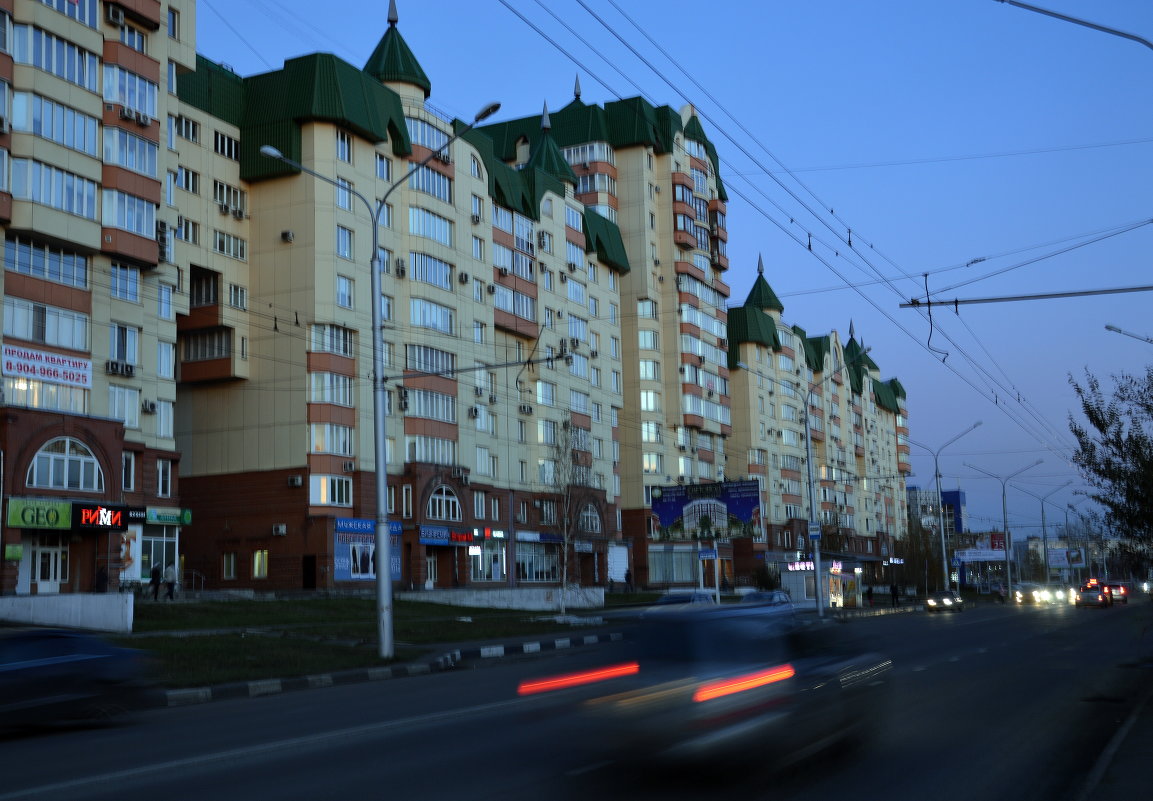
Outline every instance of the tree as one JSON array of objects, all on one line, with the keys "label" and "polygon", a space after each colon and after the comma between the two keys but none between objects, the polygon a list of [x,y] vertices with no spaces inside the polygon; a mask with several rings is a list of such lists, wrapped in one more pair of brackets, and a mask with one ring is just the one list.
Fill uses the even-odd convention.
[{"label": "tree", "polygon": [[550,449],[550,468],[544,479],[556,496],[557,514],[556,524],[562,537],[561,574],[559,609],[561,615],[566,613],[566,591],[568,587],[569,561],[575,535],[580,531],[586,510],[591,506],[599,524],[598,494],[592,486],[592,469],[591,436],[589,430],[574,425],[570,418],[555,426],[555,434]]},{"label": "tree", "polygon": [[1070,414],[1070,429],[1079,444],[1072,457],[1085,481],[1095,490],[1088,495],[1104,509],[1105,521],[1121,538],[1148,544],[1153,543],[1153,366],[1148,366],[1141,377],[1123,373],[1114,377],[1116,387],[1111,397],[1106,397],[1097,378],[1087,370],[1084,386],[1070,376],[1070,382],[1078,396],[1085,422],[1080,422]]}]

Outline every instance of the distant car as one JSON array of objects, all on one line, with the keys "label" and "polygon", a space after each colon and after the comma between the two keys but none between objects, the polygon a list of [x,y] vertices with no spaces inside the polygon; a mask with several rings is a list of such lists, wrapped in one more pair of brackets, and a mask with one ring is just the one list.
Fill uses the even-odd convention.
[{"label": "distant car", "polygon": [[964,612],[964,602],[962,597],[954,591],[949,590],[930,593],[926,599],[924,607],[926,611],[931,612],[947,611],[948,612]]},{"label": "distant car", "polygon": [[653,604],[658,605],[693,604],[716,604],[715,595],[711,592],[703,590],[670,590],[658,598]]},{"label": "distant car", "polygon": [[1114,603],[1122,603],[1127,604],[1131,590],[1128,584],[1124,582],[1110,582],[1103,585],[1111,595]]},{"label": "distant car", "polygon": [[801,620],[790,607],[731,604],[673,606],[651,611],[638,628],[634,651],[625,662],[579,673],[522,682],[520,695],[581,685],[578,710],[592,724],[596,742],[634,761],[714,764],[715,760],[738,760],[760,766],[765,759],[804,756],[853,736],[864,724],[873,725],[883,711],[892,662],[884,657],[853,645],[852,627],[828,620]]},{"label": "distant car", "polygon": [[1017,604],[1037,604],[1044,603],[1050,600],[1049,590],[1042,585],[1034,583],[1025,582],[1019,583],[1014,587],[1014,599]]},{"label": "distant car", "polygon": [[790,595],[784,590],[768,590],[766,591],[755,591],[744,594],[740,599],[740,603],[749,604],[758,604],[768,606],[787,605],[791,606],[792,603]]},{"label": "distant car", "polygon": [[0,629],[0,727],[15,727],[54,722],[108,719],[141,706],[149,689],[146,674],[146,660],[142,652],[117,646],[89,633],[59,629],[14,627]]},{"label": "distant car", "polygon": [[1112,605],[1112,598],[1105,588],[1099,585],[1083,586],[1075,593],[1074,605],[1077,607],[1091,607],[1106,608]]}]

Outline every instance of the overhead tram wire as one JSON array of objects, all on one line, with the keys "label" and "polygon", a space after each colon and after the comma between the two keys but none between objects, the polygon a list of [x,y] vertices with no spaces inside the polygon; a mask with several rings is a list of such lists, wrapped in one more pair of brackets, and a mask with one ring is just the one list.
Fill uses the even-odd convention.
[{"label": "overhead tram wire", "polygon": [[[823,211],[819,215],[763,166],[742,144],[729,134],[714,120],[706,113],[697,109],[702,116],[718,129],[735,147],[755,164],[762,168],[766,173],[810,214],[836,235],[839,241],[845,243],[847,247],[858,255],[881,280],[885,284],[900,298],[903,294],[893,285],[892,280],[886,277],[862,254],[853,246],[851,242],[840,236],[839,232],[823,218]],[[733,115],[729,112],[709,93],[662,48],[652,38],[644,29],[637,25],[635,21],[619,8],[613,0],[608,0],[620,13],[633,24],[648,41],[672,63],[717,106],[723,110],[728,117],[736,122],[739,128],[775,161],[783,167],[785,167],[766,146]],[[687,102],[691,102],[678,88],[678,87],[659,71],[630,44],[626,41],[598,15],[590,9],[583,0],[576,1],[599,23],[615,37],[647,67]],[[824,204],[819,197],[801,181],[794,176],[790,176],[806,191],[827,209],[829,204]],[[965,352],[957,342],[946,336],[947,340],[960,352]],[[833,272],[839,276],[842,281],[851,286],[851,282],[834,270]],[[910,275],[902,271],[903,275],[910,280],[916,280]],[[928,312],[922,312],[922,317],[928,320]],[[890,264],[900,270],[901,268],[889,259]],[[845,226],[846,231],[851,230],[844,222],[838,219]],[[969,357],[969,362],[975,366],[976,362]],[[992,379],[986,370],[984,371],[988,379]],[[836,248],[835,252],[840,256],[840,249]],[[806,242],[806,247],[811,250],[811,246]],[[1000,387],[1004,391],[1006,387]],[[944,331],[941,336],[945,336]]]},{"label": "overhead tram wire", "polygon": [[[623,97],[620,93],[616,92],[604,79],[598,76],[586,65],[562,47],[553,39],[546,34],[536,25],[530,21],[522,14],[508,4],[507,0],[501,0],[502,4],[551,44],[563,55],[579,67],[584,70],[592,77],[604,86],[619,99]],[[890,315],[886,312],[870,298],[859,290],[855,289],[864,300],[871,305],[899,329],[903,331],[908,336],[918,345],[927,350],[924,342],[902,326]],[[787,229],[783,224],[776,220],[750,199],[746,196],[737,192],[750,206],[755,209],[765,217],[776,225],[788,236],[794,239],[795,242],[803,247],[808,247],[807,243],[801,242],[798,236]],[[1008,406],[998,404],[999,410],[1013,421],[1020,427],[1041,444],[1046,445],[1045,438],[1035,431],[1030,430],[1029,426],[1021,419],[1016,416],[1010,411]],[[988,395],[985,390],[978,388],[971,380],[964,376],[951,365],[946,365],[949,370],[973,389],[984,399],[988,400]],[[818,257],[818,260],[824,264],[847,285],[852,289],[852,284],[825,259]],[[992,383],[999,388],[1006,397],[1014,397],[1016,393],[1011,393],[1006,387],[998,385],[994,380]],[[749,154],[737,143],[738,148],[748,157],[756,163],[756,159]],[[955,341],[951,341],[955,348],[962,350]],[[900,296],[894,286],[890,288]],[[992,387],[990,387],[990,393],[996,394]],[[679,94],[681,93],[675,87],[669,84]],[[724,129],[718,126],[718,129],[724,134]],[[661,76],[666,83],[669,83],[667,79]],[[989,374],[985,371],[987,382]],[[729,138],[731,142],[732,138],[725,134],[726,138]],[[661,74],[654,69],[654,73]],[[715,121],[709,121],[715,125]],[[1049,444],[1047,447],[1052,448]],[[828,223],[824,223],[828,227]],[[814,250],[814,255],[817,255]],[[647,61],[644,62],[648,65]]]}]

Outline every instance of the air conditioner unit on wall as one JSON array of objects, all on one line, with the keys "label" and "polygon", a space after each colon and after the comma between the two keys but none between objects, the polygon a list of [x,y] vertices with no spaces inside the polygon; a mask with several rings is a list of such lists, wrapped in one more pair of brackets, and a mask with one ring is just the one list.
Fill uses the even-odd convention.
[{"label": "air conditioner unit on wall", "polygon": [[527,415],[532,414],[532,406],[529,404],[520,404],[519,409],[519,413]]},{"label": "air conditioner unit on wall", "polygon": [[292,475],[288,477],[288,485],[291,487],[301,487],[303,484],[303,477],[300,475]]},{"label": "air conditioner unit on wall", "polygon": [[153,400],[143,400],[141,406],[142,413],[155,414],[157,410],[157,402]]},{"label": "air conditioner unit on wall", "polygon": [[272,535],[277,536],[287,536],[287,525],[282,523],[277,524],[273,524],[272,529]]},{"label": "air conditioner unit on wall", "polygon": [[472,214],[471,217],[471,222],[475,225],[480,223],[482,218],[479,214]]},{"label": "air conditioner unit on wall", "polygon": [[108,3],[110,4],[106,4],[106,18],[108,22],[113,25],[121,25],[125,22],[124,12],[122,8],[118,6]]}]

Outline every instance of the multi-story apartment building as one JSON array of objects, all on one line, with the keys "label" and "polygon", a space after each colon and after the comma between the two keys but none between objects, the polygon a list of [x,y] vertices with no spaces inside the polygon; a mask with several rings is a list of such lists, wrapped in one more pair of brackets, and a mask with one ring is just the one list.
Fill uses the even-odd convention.
[{"label": "multi-story apartment building", "polygon": [[[749,478],[761,482],[762,502],[754,535],[717,543],[716,576],[734,583],[764,563],[796,556],[807,518],[805,420],[811,429],[820,520],[846,553],[883,554],[902,533],[903,474],[908,468],[903,390],[850,338],[812,337],[780,320],[783,310],[761,275],[743,307],[728,309],[726,201],[717,155],[692,107],[655,107],[639,98],[591,106],[577,96],[560,110],[472,128],[433,111],[430,80],[398,31],[396,15],[362,69],[327,54],[304,55],[262,75],[243,77],[194,53],[195,2],[44,0],[18,6],[5,89],[6,202],[4,493],[8,504],[4,588],[30,592],[100,588],[102,578],[146,579],[149,567],[182,558],[182,577],[194,586],[284,589],[364,586],[375,577],[376,470],[385,468],[393,579],[400,587],[502,586],[558,583],[604,584],[624,541],[638,586],[695,582],[702,571],[696,543],[660,530],[651,508],[657,488]],[[116,527],[76,521],[92,503],[122,514]],[[373,312],[380,312],[384,375],[373,376]],[[84,68],[34,61],[60,45]],[[377,420],[383,418],[388,465],[375,464]],[[373,297],[370,263],[380,265],[380,297]],[[377,379],[384,388],[382,416],[375,410]]]},{"label": "multi-story apartment building", "polygon": [[[617,229],[574,195],[577,182],[541,119],[533,145],[513,167],[496,158],[486,136],[459,132],[425,104],[432,85],[395,27],[395,18],[363,70],[324,54],[300,57],[267,74],[244,79],[202,58],[194,74],[182,77],[176,117],[178,172],[204,176],[200,191],[180,195],[176,260],[189,265],[190,313],[179,321],[182,358],[178,436],[183,455],[185,497],[197,514],[185,547],[188,564],[211,585],[307,588],[344,586],[375,578],[372,548],[376,506],[372,361],[373,303],[382,307],[389,515],[393,534],[393,579],[403,586],[434,587],[559,582],[563,572],[562,542],[570,535],[570,580],[594,584],[606,574],[605,544],[618,530],[614,457],[620,404],[619,277],[628,271]],[[368,270],[373,242],[381,269],[382,297],[371,297]],[[259,154],[270,144],[307,169]]]},{"label": "multi-story apartment building", "polygon": [[166,156],[162,145],[176,71],[195,67],[194,48],[180,3],[40,0],[3,4],[0,15],[5,37],[0,50],[0,219],[5,237],[3,281],[3,416],[0,422],[5,510],[0,592],[25,594],[92,591],[115,587],[118,580],[146,580],[152,567],[176,562],[180,527],[187,519],[179,494],[180,453],[174,437],[177,319],[188,310],[162,213]]}]

